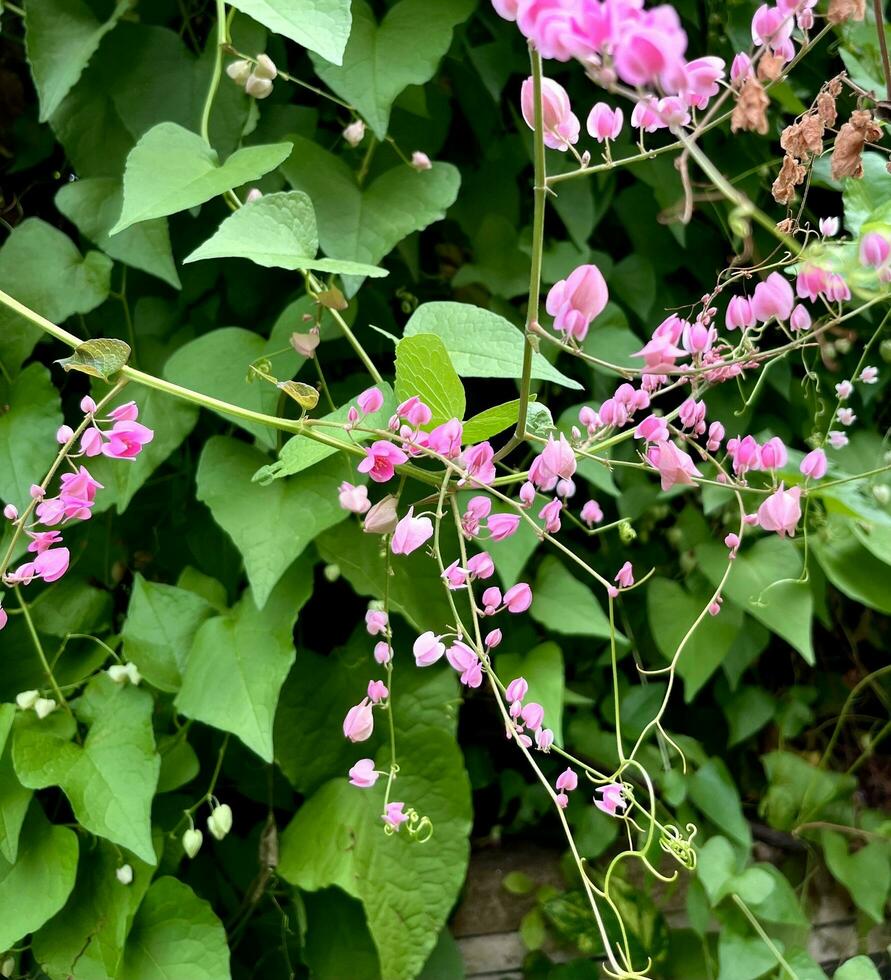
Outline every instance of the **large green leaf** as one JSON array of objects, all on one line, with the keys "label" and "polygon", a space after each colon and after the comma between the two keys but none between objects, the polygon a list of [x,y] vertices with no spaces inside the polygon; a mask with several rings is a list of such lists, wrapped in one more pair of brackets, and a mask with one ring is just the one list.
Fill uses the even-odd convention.
[{"label": "large green leaf", "polygon": [[316,545],[322,558],[337,567],[359,595],[383,599],[387,586],[391,608],[405,617],[419,633],[429,630],[441,633],[445,625],[453,618],[443,592],[442,584],[436,564],[420,551],[391,561],[391,573],[388,579],[386,558],[382,553],[381,540],[378,535],[364,533],[355,521],[342,523],[316,538]]},{"label": "large green leaf", "polygon": [[122,863],[119,851],[111,844],[99,842],[79,864],[76,884],[63,910],[39,930],[33,938],[34,955],[48,976],[63,977],[67,980],[106,980],[117,975],[126,936],[138,907],[149,886],[154,869],[149,865],[134,859],[131,865],[135,874],[132,883],[124,889],[114,874]]},{"label": "large green leaf", "polygon": [[[684,682],[685,700],[689,703],[722,662],[742,625],[743,615],[737,607],[728,605],[715,617],[707,615],[693,632],[681,653],[677,669]],[[647,586],[647,605],[650,631],[661,654],[669,661],[673,658],[681,642],[709,601],[710,595],[703,592],[693,596],[677,582],[662,578],[654,578]]]},{"label": "large green leaf", "polygon": [[[759,936],[743,936],[724,926],[721,930],[718,942],[719,974],[717,980],[755,980],[776,966],[776,957]],[[783,944],[774,938],[775,945],[782,951]]]},{"label": "large green leaf", "polygon": [[[759,540],[750,548],[741,550],[732,564],[731,572],[724,589],[724,594],[769,629],[789,642],[811,665],[815,662],[812,641],[813,594],[808,584],[799,580],[802,572],[802,559],[793,541],[770,535]],[[727,548],[715,542],[708,542],[697,547],[695,551],[699,567],[716,587],[727,566]]]},{"label": "large green leaf", "polygon": [[886,161],[882,155],[876,152],[868,151],[862,155],[864,174],[863,179],[847,178],[843,181],[844,222],[846,229],[854,236],[858,235],[863,225],[872,220],[889,220],[891,216],[891,192],[887,180]]},{"label": "large green leaf", "polygon": [[265,485],[252,482],[252,477],[269,459],[260,451],[235,439],[217,436],[206,442],[200,459],[196,478],[198,499],[207,504],[215,520],[231,538],[244,558],[245,569],[257,603],[261,609],[281,576],[317,535],[346,518],[348,514],[339,504],[337,490],[345,475],[343,460],[334,458],[324,461],[310,471]]},{"label": "large green leaf", "polygon": [[15,773],[12,761],[12,740],[10,736],[13,721],[16,714],[16,707],[11,704],[1,704],[0,709],[0,861],[15,862],[17,857],[21,828],[33,793],[21,785]]},{"label": "large green leaf", "polygon": [[524,653],[498,653],[496,665],[500,678],[507,683],[517,677],[524,676],[529,686],[527,700],[540,703],[545,710],[544,726],[553,730],[558,746],[563,744],[562,720],[564,696],[564,664],[562,651],[556,643],[545,642]]},{"label": "large green leaf", "polygon": [[855,904],[875,922],[880,924],[885,921],[885,910],[891,889],[891,841],[873,840],[854,852],[849,852],[847,837],[835,831],[823,830],[820,835],[827,866],[834,877],[847,888]]},{"label": "large green leaf", "polygon": [[122,632],[125,659],[136,664],[141,673],[149,683],[163,691],[176,692],[181,686],[182,674],[194,637],[202,623],[214,613],[214,609],[204,598],[187,589],[146,581],[138,572],[135,577],[126,619]]},{"label": "large green leaf", "polygon": [[[260,335],[239,327],[221,327],[191,341],[177,350],[166,363],[163,374],[167,380],[252,411],[274,415],[280,392],[272,385],[262,380],[248,378],[250,365],[267,352],[267,343]],[[227,420],[233,421],[256,437],[265,446],[271,448],[275,445],[275,432],[264,425],[220,412]]]},{"label": "large green leaf", "polygon": [[318,237],[315,214],[310,199],[301,190],[269,194],[244,205],[224,220],[212,237],[197,248],[185,259],[185,263],[208,259],[234,257],[246,258],[261,266],[291,270],[312,270],[328,273],[378,277],[387,275],[386,271],[377,266],[336,259],[317,259]]},{"label": "large green leaf", "polygon": [[[278,460],[260,468],[254,476],[255,481],[264,484],[274,479],[294,475],[337,453],[338,448],[312,440],[304,435],[295,435],[285,443],[280,452]],[[385,429],[398,404],[389,384],[383,383],[377,386],[384,398],[381,408],[365,417],[362,428]],[[346,445],[360,444],[374,438],[373,433],[356,430],[348,431],[326,426],[321,429],[328,437]],[[347,404],[322,418],[327,421],[346,423],[351,404]]]},{"label": "large green leaf", "polygon": [[[559,559],[549,555],[540,562],[533,587],[533,601],[530,611],[531,617],[550,631],[565,635],[587,636],[608,639],[610,635],[609,619],[591,589],[572,575]],[[616,636],[621,642],[626,639],[616,629]]]},{"label": "large green leaf", "polygon": [[151,804],[158,778],[160,759],[156,752],[151,720],[153,700],[148,692],[128,685],[115,684],[106,674],[95,676],[77,703],[77,716],[90,727],[83,746],[70,741],[70,731],[49,728],[38,723],[22,724],[16,731],[13,748],[14,766],[23,785],[34,790],[59,785],[70,801],[78,822],[87,830],[130,850],[144,862],[155,864],[155,853],[151,838]]},{"label": "large green leaf", "polygon": [[221,165],[217,152],[198,135],[173,122],[162,122],[144,134],[128,156],[123,181],[123,206],[118,220],[108,233],[113,236],[136,223],[173,214],[201,204],[227,191],[257,179],[275,168],[286,159],[292,148],[290,143],[244,147],[236,151]]},{"label": "large green leaf", "polygon": [[295,659],[292,632],[299,610],[309,597],[312,587],[311,564],[301,561],[283,579],[261,613],[249,589],[237,604],[228,614],[210,619],[203,623],[194,638],[176,704],[179,711],[187,716],[234,734],[267,762],[273,761],[273,724],[280,690]]},{"label": "large green leaf", "polygon": [[317,73],[330,88],[355,107],[381,140],[387,135],[391,107],[397,96],[409,85],[421,85],[432,78],[440,61],[450,47],[453,28],[468,17],[474,6],[474,0],[439,0],[432,4],[425,0],[402,0],[391,8],[379,25],[370,6],[363,0],[352,0],[353,23],[341,66],[332,65],[317,56],[312,59]]},{"label": "large green leaf", "polygon": [[[502,317],[490,311],[464,303],[437,301],[423,304],[412,315],[405,327],[405,336],[430,333],[440,336],[444,342],[458,375],[466,377],[503,378],[520,379],[522,371],[524,342],[522,332]],[[539,352],[533,352],[531,378],[552,381],[574,389],[582,389],[581,385],[558,371]]]},{"label": "large green leaf", "polygon": [[384,172],[363,189],[359,187],[354,174],[342,159],[330,153],[311,140],[293,136],[294,151],[281,168],[291,185],[309,195],[315,210],[322,251],[342,259],[376,266],[404,237],[441,219],[457,197],[461,177],[457,169],[449,163],[435,163],[430,171],[418,172],[403,164]]},{"label": "large green leaf", "polygon": [[351,32],[350,0],[235,0],[232,6],[244,12],[275,33],[280,34],[311,50],[337,65],[341,64],[345,47]]},{"label": "large green leaf", "polygon": [[123,959],[115,980],[230,980],[229,951],[223,926],[207,902],[197,897],[188,885],[171,877],[161,877],[151,884],[137,912],[127,939]]},{"label": "large green leaf", "polygon": [[0,416],[0,499],[12,503],[21,510],[30,502],[29,489],[32,484],[39,483],[55,459],[59,448],[54,436],[62,421],[58,392],[51,382],[49,371],[42,364],[30,364],[10,385],[0,380],[0,400],[6,409]]},{"label": "large green leaf", "polygon": [[721,831],[746,848],[751,846],[751,832],[748,824],[743,815],[739,792],[724,762],[718,758],[713,758],[698,769],[688,782],[689,796],[696,805]]},{"label": "large green leaf", "polygon": [[55,204],[59,211],[75,225],[82,234],[93,242],[110,257],[155,276],[176,288],[180,288],[180,280],[173,260],[167,223],[165,217],[147,221],[111,237],[109,231],[121,213],[123,194],[121,182],[113,178],[95,177],[76,180],[65,185],[56,193]]},{"label": "large green leaf", "polygon": [[867,956],[861,955],[847,961],[833,974],[833,980],[881,980],[881,976],[872,960]]},{"label": "large green leaf", "polygon": [[831,515],[825,527],[811,537],[811,544],[819,562],[829,581],[847,596],[855,601],[886,614],[891,614],[891,566],[864,547],[850,520]]},{"label": "large green leaf", "polygon": [[[56,323],[60,323],[76,313],[89,313],[108,297],[112,261],[100,252],[92,251],[83,256],[67,236],[39,218],[28,218],[16,227],[0,249],[0,288],[28,307]],[[38,328],[4,306],[0,308],[0,361],[9,375],[14,374],[33,349],[41,334]]]},{"label": "large green leaf", "polygon": [[29,0],[25,5],[25,35],[26,49],[40,103],[40,122],[47,121],[79,78],[98,47],[104,35],[110,31],[132,4],[132,0],[123,0],[117,4],[108,20],[100,23],[88,5],[80,0]]},{"label": "large green leaf", "polygon": [[452,418],[463,419],[466,405],[464,387],[453,366],[445,346],[440,338],[432,334],[420,334],[399,340],[396,349],[396,372],[395,387],[397,400],[401,402],[417,395],[432,410],[432,417],[428,427],[436,426]]},{"label": "large green leaf", "polygon": [[[470,789],[460,752],[452,736],[437,729],[413,727],[410,738],[397,734],[400,772],[394,786],[395,798],[432,820],[434,837],[427,843],[412,842],[405,830],[388,837],[381,824],[385,779],[368,791],[351,786],[342,776],[323,785],[301,808],[282,836],[279,872],[288,881],[309,892],[335,884],[362,902],[370,931],[380,955],[381,975],[391,980],[411,980],[420,972],[459,893],[464,877],[469,851],[467,836],[471,825]],[[378,766],[388,765],[388,749],[382,749],[377,758]]]},{"label": "large green leaf", "polygon": [[18,941],[41,926],[62,908],[74,886],[78,859],[78,838],[74,831],[65,827],[51,825],[46,819],[38,803],[34,801],[29,810],[22,832],[17,859],[13,865],[0,856],[0,945],[6,951]]}]

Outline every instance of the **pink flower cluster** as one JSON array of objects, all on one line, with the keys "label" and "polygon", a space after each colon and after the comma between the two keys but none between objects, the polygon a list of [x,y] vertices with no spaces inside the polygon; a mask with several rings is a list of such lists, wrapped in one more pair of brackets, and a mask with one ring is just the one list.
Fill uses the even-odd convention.
[{"label": "pink flower cluster", "polygon": [[534,743],[538,749],[545,753],[549,752],[554,740],[553,730],[544,727],[544,708],[537,702],[525,700],[528,694],[528,683],[522,676],[510,681],[505,690],[505,697],[509,706],[509,715],[512,720],[506,731],[507,738],[516,738],[524,747],[529,748],[533,745],[533,739],[526,731],[531,731],[534,736]]},{"label": "pink flower cluster", "polygon": [[[98,490],[104,486],[93,478],[86,466],[74,461],[102,454],[109,458],[132,461],[153,438],[152,430],[138,422],[138,408],[135,402],[129,402],[113,410],[101,421],[96,417],[97,405],[91,397],[87,396],[80,401],[87,423],[80,440],[78,453],[73,451],[74,431],[68,426],[61,426],[55,439],[62,445],[63,460],[72,468],[60,476],[58,494],[52,497],[46,495],[46,485],[33,484],[30,489],[31,502],[21,511],[13,504],[8,504],[3,511],[4,517],[31,539],[27,551],[35,556],[2,577],[5,585],[26,585],[36,580],[52,583],[60,579],[69,568],[70,553],[58,528],[72,521],[84,521],[90,519]],[[7,614],[0,609],[0,630],[7,624]],[[35,520],[27,521],[33,513]]]}]

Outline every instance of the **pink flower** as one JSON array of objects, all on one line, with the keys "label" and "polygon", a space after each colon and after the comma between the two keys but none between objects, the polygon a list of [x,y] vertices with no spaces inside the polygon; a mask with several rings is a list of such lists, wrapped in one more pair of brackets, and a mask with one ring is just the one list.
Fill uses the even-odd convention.
[{"label": "pink flower", "polygon": [[512,535],[517,531],[521,519],[519,515],[515,514],[493,514],[488,518],[487,527],[493,541],[501,541]]},{"label": "pink flower", "polygon": [[792,311],[789,322],[790,329],[796,332],[802,332],[810,329],[812,323],[812,319],[808,311],[801,303],[795,305]]},{"label": "pink flower", "polygon": [[691,119],[687,104],[680,98],[672,96],[660,99],[657,103],[656,111],[667,127],[674,128],[684,126],[690,123]]},{"label": "pink flower", "polygon": [[419,396],[413,396],[397,407],[397,416],[409,422],[412,426],[419,427],[428,424],[432,417],[432,412],[430,408],[420,400]]},{"label": "pink flower", "polygon": [[363,527],[364,533],[389,534],[394,531],[398,523],[397,504],[396,498],[391,495],[387,495],[375,504],[371,506],[366,515]]},{"label": "pink flower", "polygon": [[682,345],[685,350],[694,354],[702,354],[711,350],[718,333],[714,327],[707,327],[701,321],[691,324],[686,324],[682,337]]},{"label": "pink flower", "polygon": [[618,582],[620,587],[625,588],[630,588],[634,583],[633,567],[630,561],[626,561],[613,579]]},{"label": "pink flower", "polygon": [[67,425],[61,425],[56,433],[56,440],[60,445],[64,445],[73,437],[74,433],[71,427]]},{"label": "pink flower", "polygon": [[[571,110],[570,100],[564,88],[552,79],[542,77],[541,84],[542,118],[543,122],[545,144],[552,149],[565,151],[570,144],[575,144],[578,140],[580,129],[580,122]],[[533,80],[530,76],[523,82],[521,92],[521,108],[523,117],[529,127],[534,130],[535,126],[535,113]]]},{"label": "pink flower", "polygon": [[800,472],[807,477],[813,479],[821,479],[825,476],[828,466],[827,459],[824,451],[818,448],[812,451],[805,456],[800,465]]},{"label": "pink flower", "polygon": [[547,479],[559,479],[570,480],[575,473],[577,466],[575,454],[562,432],[557,441],[549,434],[548,441],[540,454],[540,461],[537,471],[538,475]]},{"label": "pink flower", "polygon": [[631,116],[631,127],[650,133],[666,127],[657,111],[656,100],[652,97],[648,97],[636,103]]},{"label": "pink flower", "polygon": [[449,589],[454,590],[461,588],[466,584],[467,578],[467,573],[464,569],[460,567],[458,558],[442,571],[441,577],[447,582]]},{"label": "pink flower", "polygon": [[825,270],[816,266],[808,265],[803,265],[796,278],[796,293],[799,298],[814,300],[827,290],[828,275]]},{"label": "pink flower", "polygon": [[502,18],[509,21],[516,21],[518,10],[520,0],[492,0],[492,4],[496,12]]},{"label": "pink flower", "polygon": [[844,432],[833,430],[828,432],[828,440],[831,446],[836,449],[841,449],[848,445],[849,441],[848,437]]},{"label": "pink flower", "polygon": [[367,758],[359,760],[349,771],[349,782],[353,785],[362,788],[369,788],[375,784],[381,774],[374,769],[374,760]]},{"label": "pink flower", "polygon": [[538,702],[529,702],[523,708],[520,715],[525,725],[534,731],[542,726],[544,717],[544,709]]},{"label": "pink flower", "polygon": [[709,452],[716,452],[720,447],[725,435],[725,431],[723,425],[719,422],[714,422],[709,426],[708,433],[708,439],[706,447]]},{"label": "pink flower", "polygon": [[609,296],[607,285],[598,267],[592,264],[586,264],[578,267],[565,279],[558,282],[549,290],[546,301],[547,312],[554,317],[554,330],[580,342],[586,337],[591,321],[601,313],[606,306]]},{"label": "pink flower", "polygon": [[496,628],[488,633],[484,639],[484,643],[487,649],[491,649],[497,647],[502,642],[502,631]]},{"label": "pink flower", "polygon": [[891,244],[880,232],[868,232],[863,237],[860,244],[859,255],[861,264],[867,267],[878,268],[886,264],[891,254]]},{"label": "pink flower", "polygon": [[839,218],[834,216],[821,218],[818,223],[820,232],[823,237],[833,237],[838,234],[840,227],[840,223]]},{"label": "pink flower", "polygon": [[662,490],[667,491],[678,483],[689,485],[693,483],[693,477],[701,475],[697,469],[694,462],[690,456],[678,448],[673,442],[665,441],[651,446],[647,453],[647,457],[650,462],[660,473]]},{"label": "pink flower", "polygon": [[874,366],[866,366],[861,373],[858,380],[865,384],[873,384],[877,383],[879,375],[878,369]]},{"label": "pink flower", "polygon": [[543,752],[548,753],[554,741],[554,734],[551,729],[541,728],[535,732],[535,743],[538,749]]},{"label": "pink flower", "polygon": [[99,429],[95,427],[90,427],[85,430],[81,438],[80,446],[80,450],[86,457],[94,457],[102,453],[102,449],[104,442],[103,435]]},{"label": "pink flower", "polygon": [[484,615],[493,615],[500,609],[502,602],[502,593],[498,587],[493,586],[484,590],[481,598],[484,608]]},{"label": "pink flower", "polygon": [[386,811],[381,817],[385,824],[394,831],[398,832],[402,824],[409,820],[409,816],[403,812],[404,806],[404,802],[391,802],[387,804]]},{"label": "pink flower", "polygon": [[474,497],[469,500],[466,511],[462,517],[462,528],[466,536],[473,537],[479,534],[480,524],[491,512],[492,504],[490,497],[480,495]]},{"label": "pink flower", "polygon": [[39,578],[48,583],[54,582],[61,578],[69,568],[70,554],[68,549],[64,547],[58,547],[38,553],[34,561],[20,566],[13,575],[14,580],[27,584],[35,578]]},{"label": "pink flower", "polygon": [[586,127],[590,136],[600,142],[617,138],[621,131],[624,117],[621,108],[614,109],[604,102],[598,102],[592,108],[587,118]]},{"label": "pink flower", "polygon": [[364,415],[372,414],[378,411],[383,405],[383,396],[380,390],[376,387],[372,387],[362,392],[356,399],[359,408]]},{"label": "pink flower", "polygon": [[394,554],[410,554],[422,545],[433,536],[433,525],[429,517],[423,516],[416,519],[413,515],[413,507],[410,507],[405,517],[398,523],[391,540],[391,549]]},{"label": "pink flower", "polygon": [[743,296],[734,296],[729,301],[725,316],[725,325],[729,330],[740,329],[745,329],[753,326],[756,321],[752,309],[751,302]]},{"label": "pink flower", "polygon": [[635,352],[630,356],[643,357],[646,371],[651,374],[674,369],[677,357],[687,357],[687,352],[676,346],[669,336],[662,335],[654,336],[639,352]]},{"label": "pink flower", "polygon": [[827,277],[825,294],[827,299],[831,301],[840,302],[846,301],[851,299],[851,291],[845,279],[839,273],[829,273]]},{"label": "pink flower", "polygon": [[97,410],[97,405],[94,399],[89,396],[84,396],[80,402],[80,409],[85,414],[94,414]]},{"label": "pink flower", "polygon": [[734,533],[728,533],[724,539],[724,544],[733,551],[737,550],[740,544],[740,539],[738,535]]},{"label": "pink flower", "polygon": [[458,640],[446,652],[446,656],[449,663],[460,675],[460,682],[466,686],[477,689],[482,683],[482,667],[475,651],[462,641]]},{"label": "pink flower", "polygon": [[623,788],[621,784],[613,783],[597,788],[596,792],[602,794],[602,799],[594,798],[594,803],[597,808],[611,816],[616,816],[617,812],[620,808],[624,810],[627,804],[623,796]]},{"label": "pink flower", "polygon": [[481,552],[469,559],[467,565],[467,571],[477,579],[488,579],[495,573],[495,565],[493,560],[487,552]]},{"label": "pink flower", "polygon": [[566,809],[569,802],[569,798],[566,793],[560,792],[555,797],[555,801],[558,806],[562,809]]},{"label": "pink flower", "polygon": [[10,522],[14,522],[19,518],[18,509],[12,504],[7,504],[3,510],[3,517]]},{"label": "pink flower", "polygon": [[750,434],[741,439],[728,440],[727,449],[733,460],[733,468],[735,473],[742,475],[750,469],[760,466],[760,448],[756,440]]},{"label": "pink flower", "polygon": [[801,488],[796,486],[786,491],[782,482],[778,489],[765,500],[758,508],[757,516],[759,525],[765,530],[777,532],[782,538],[787,535],[794,536],[797,525],[801,517],[801,509],[800,504]]},{"label": "pink flower", "polygon": [[437,662],[445,652],[445,646],[441,641],[440,636],[436,635],[430,630],[418,636],[413,645],[413,652],[417,667],[427,667]]},{"label": "pink flower", "polygon": [[794,24],[793,17],[776,7],[771,7],[767,4],[762,4],[754,14],[751,27],[752,40],[758,47],[766,43],[775,51],[790,39]]},{"label": "pink flower", "polygon": [[372,735],[374,726],[373,711],[367,696],[358,704],[349,709],[343,723],[343,732],[345,737],[353,742],[365,741]]},{"label": "pink flower", "polygon": [[725,62],[721,58],[713,56],[704,56],[685,63],[683,70],[685,79],[684,94],[692,94],[704,100],[708,100],[719,92],[719,80],[723,78],[725,73]]},{"label": "pink flower", "polygon": [[522,0],[518,5],[517,19],[519,27],[524,36],[531,40],[543,58],[566,61],[578,54],[578,39],[573,28],[573,6],[563,0]]},{"label": "pink flower", "polygon": [[489,442],[485,442],[469,447],[461,454],[461,461],[466,469],[467,479],[472,485],[489,485],[494,481],[496,474],[494,462],[494,451]]},{"label": "pink flower", "polygon": [[28,535],[32,540],[27,549],[30,552],[40,554],[62,541],[62,538],[59,532],[55,530],[36,532],[26,531]]},{"label": "pink flower", "polygon": [[787,279],[778,273],[773,271],[764,281],[759,283],[755,288],[751,304],[752,311],[757,321],[766,322],[774,317],[781,321],[789,320],[794,303],[794,294],[792,288]]},{"label": "pink flower", "polygon": [[373,680],[368,683],[367,694],[372,703],[379,703],[389,695],[389,691],[383,681],[379,680]]},{"label": "pink flower", "polygon": [[392,649],[387,641],[380,641],[374,645],[373,655],[376,662],[381,665],[385,665],[391,662],[392,658]]},{"label": "pink flower", "polygon": [[535,484],[528,480],[521,486],[518,496],[520,504],[524,509],[528,509],[535,500]]},{"label": "pink flower", "polygon": [[563,505],[559,499],[554,498],[543,507],[539,514],[539,518],[545,521],[544,527],[546,532],[553,534],[558,532],[561,527],[560,513]]},{"label": "pink flower", "polygon": [[388,441],[380,440],[373,443],[370,447],[365,449],[366,457],[357,466],[358,472],[367,473],[374,482],[383,483],[389,481],[394,476],[395,466],[406,463],[408,459],[407,455],[400,449]]},{"label": "pink flower", "polygon": [[788,454],[785,446],[782,441],[777,437],[773,437],[760,449],[760,458],[761,468],[767,470],[773,470],[784,467],[788,459]]},{"label": "pink flower", "polygon": [[363,514],[368,511],[371,505],[368,499],[368,494],[367,487],[363,485],[354,485],[348,482],[344,482],[340,484],[338,497],[340,505],[342,508],[357,514]]},{"label": "pink flower", "polygon": [[428,155],[422,151],[414,151],[412,154],[410,164],[412,168],[420,172],[432,170],[432,163]]},{"label": "pink flower", "polygon": [[436,427],[427,434],[427,447],[433,452],[450,459],[456,458],[460,454],[463,431],[462,423],[454,418]]},{"label": "pink flower", "polygon": [[578,785],[578,776],[572,768],[566,768],[558,777],[555,784],[555,788],[559,791],[567,790],[568,791],[574,791]]},{"label": "pink flower", "polygon": [[522,676],[512,680],[508,685],[505,692],[506,699],[510,702],[522,702],[528,692],[528,683]]},{"label": "pink flower", "polygon": [[622,80],[632,86],[648,86],[660,80],[666,83],[665,87],[676,91],[683,79],[682,57],[687,41],[675,10],[667,5],[661,5],[627,19],[623,29],[614,40],[614,63],[616,72]]},{"label": "pink flower", "polygon": [[838,398],[843,401],[848,399],[854,390],[852,382],[849,380],[845,380],[835,385],[835,388]]},{"label": "pink flower", "polygon": [[[117,407],[110,412],[108,417],[113,420],[118,422],[127,421],[136,421],[138,417],[138,407],[135,401],[130,401]],[[93,408],[91,411],[95,411],[95,402]]]},{"label": "pink flower", "polygon": [[0,631],[7,625],[8,619],[8,615],[0,604]]},{"label": "pink flower", "polygon": [[590,527],[596,523],[600,523],[603,519],[603,513],[599,504],[592,499],[587,501],[582,507],[580,515],[581,520]]},{"label": "pink flower", "polygon": [[706,406],[704,400],[697,401],[692,398],[687,398],[681,405],[679,411],[679,417],[682,424],[682,428],[692,430],[697,436],[702,434],[706,431],[705,420]]},{"label": "pink flower", "polygon": [[531,605],[533,596],[532,591],[529,585],[525,583],[518,583],[505,592],[503,601],[509,612],[514,613],[521,613],[526,611]]},{"label": "pink flower", "polygon": [[650,415],[645,418],[637,427],[634,434],[636,438],[643,439],[647,442],[654,442],[667,441],[669,438],[669,431],[665,420],[662,416]]},{"label": "pink flower", "polygon": [[366,629],[369,635],[375,636],[386,633],[388,625],[388,616],[386,612],[380,610],[370,609],[365,614]]},{"label": "pink flower", "polygon": [[134,459],[141,451],[143,446],[153,440],[154,436],[153,431],[140,423],[133,421],[117,421],[108,435],[109,441],[102,446],[102,453],[108,457],[119,459]]},{"label": "pink flower", "polygon": [[844,407],[837,410],[836,417],[840,423],[846,426],[852,425],[856,420],[857,417],[852,408]]}]

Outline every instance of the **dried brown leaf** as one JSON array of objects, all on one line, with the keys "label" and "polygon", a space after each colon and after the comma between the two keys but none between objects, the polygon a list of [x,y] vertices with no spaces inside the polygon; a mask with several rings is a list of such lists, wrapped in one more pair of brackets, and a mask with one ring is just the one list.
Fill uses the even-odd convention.
[{"label": "dried brown leaf", "polygon": [[836,180],[846,177],[852,177],[858,179],[863,176],[862,156],[865,144],[878,141],[882,136],[882,130],[873,120],[871,112],[867,110],[855,110],[848,121],[840,128],[835,141],[831,161],[831,177]]}]

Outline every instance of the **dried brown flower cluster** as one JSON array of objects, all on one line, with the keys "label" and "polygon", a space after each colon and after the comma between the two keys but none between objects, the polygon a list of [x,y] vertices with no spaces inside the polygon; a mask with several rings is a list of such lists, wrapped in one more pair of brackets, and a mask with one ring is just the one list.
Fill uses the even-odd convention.
[{"label": "dried brown flower cluster", "polygon": [[865,0],[830,0],[827,16],[830,23],[838,24],[848,20],[863,20],[865,17]]},{"label": "dried brown flower cluster", "polygon": [[831,159],[831,175],[833,179],[838,180],[844,177],[863,178],[862,156],[866,144],[876,142],[882,138],[883,130],[874,120],[870,110],[855,110],[848,121],[840,129],[836,138]]},{"label": "dried brown flower cluster", "polygon": [[750,131],[765,135],[768,131],[767,109],[769,105],[769,98],[761,82],[752,75],[748,75],[743,82],[731,118],[731,132]]}]

